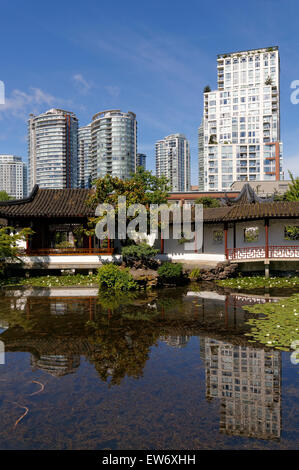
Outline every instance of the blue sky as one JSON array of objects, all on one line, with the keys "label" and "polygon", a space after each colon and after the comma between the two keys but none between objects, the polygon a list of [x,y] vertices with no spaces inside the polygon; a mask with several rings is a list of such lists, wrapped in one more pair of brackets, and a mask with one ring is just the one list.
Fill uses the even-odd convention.
[{"label": "blue sky", "polygon": [[0,31],[1,45],[0,78],[6,85],[6,105],[0,105],[0,153],[11,153],[22,156],[27,160],[27,121],[29,113],[40,113],[52,107],[59,107],[75,111],[82,126],[89,123],[93,114],[101,110],[114,108],[137,113],[138,124],[138,151],[148,154],[148,168],[155,169],[154,148],[155,141],[171,133],[180,132],[186,135],[191,144],[192,182],[197,184],[197,130],[202,114],[202,91],[206,84],[216,89],[216,55],[220,53],[279,45],[281,61],[281,134],[284,145],[285,168],[299,175],[299,105],[290,104],[291,82],[299,79],[299,37],[298,30],[299,4],[298,0],[241,2],[237,1],[153,0],[149,2],[125,0],[104,1],[86,0],[82,2],[65,0],[46,2],[27,0],[1,1],[0,9],[1,25]]}]

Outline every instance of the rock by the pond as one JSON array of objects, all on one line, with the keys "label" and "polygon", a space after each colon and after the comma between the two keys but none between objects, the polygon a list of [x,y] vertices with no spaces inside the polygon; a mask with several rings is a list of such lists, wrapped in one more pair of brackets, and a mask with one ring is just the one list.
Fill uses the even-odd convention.
[{"label": "rock by the pond", "polygon": [[134,279],[140,286],[144,288],[151,287],[156,287],[158,283],[158,275],[157,271],[149,269],[136,269],[132,268],[130,271]]},{"label": "rock by the pond", "polygon": [[223,279],[234,277],[236,276],[238,269],[238,265],[235,263],[226,262],[222,262],[217,264],[218,265],[214,268],[208,269],[200,269],[199,272],[197,280],[207,281]]}]

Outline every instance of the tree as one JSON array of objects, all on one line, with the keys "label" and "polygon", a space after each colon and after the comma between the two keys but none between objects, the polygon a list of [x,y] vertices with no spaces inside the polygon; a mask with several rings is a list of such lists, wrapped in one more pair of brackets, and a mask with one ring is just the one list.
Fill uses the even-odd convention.
[{"label": "tree", "polygon": [[296,177],[296,179],[290,171],[289,170],[289,174],[292,182],[289,186],[289,187],[284,196],[285,200],[290,201],[299,201],[299,177]]},{"label": "tree", "polygon": [[14,227],[1,227],[0,230],[0,273],[3,273],[8,263],[14,261],[19,261],[19,256],[21,255],[22,249],[18,244],[18,242],[26,240],[29,235],[33,233],[30,228],[25,228],[16,233]]},{"label": "tree", "polygon": [[211,89],[209,85],[208,85],[204,87],[204,93],[212,92],[211,91]]},{"label": "tree", "polygon": [[138,167],[137,171],[132,176],[130,179],[125,180],[107,175],[102,178],[97,179],[94,183],[95,185],[95,192],[92,193],[89,199],[88,204],[95,206],[100,203],[107,203],[111,204],[116,208],[119,196],[126,196],[127,202],[127,207],[132,204],[138,203],[146,206],[150,204],[159,204],[166,203],[169,190],[167,177],[155,177],[150,171],[146,170],[142,167]]},{"label": "tree", "polygon": [[[91,194],[87,203],[94,208],[99,204],[107,203],[113,206],[117,217],[118,205],[118,196],[126,196],[126,208],[133,204],[142,204],[149,212],[150,204],[162,204],[167,203],[168,191],[170,190],[166,176],[156,177],[149,171],[140,166],[130,179],[124,180],[110,175],[106,175],[102,178],[97,179],[94,183],[96,189]],[[93,235],[95,225],[99,218],[93,217],[88,220],[88,230],[85,231],[86,235]]]},{"label": "tree", "polygon": [[221,205],[220,201],[217,199],[213,197],[208,196],[204,196],[197,199],[196,199],[195,203],[198,204],[202,204],[204,208],[211,208],[220,207]]},{"label": "tree", "polygon": [[0,192],[0,201],[7,201],[11,199],[12,199],[8,194],[6,191],[2,190]]}]

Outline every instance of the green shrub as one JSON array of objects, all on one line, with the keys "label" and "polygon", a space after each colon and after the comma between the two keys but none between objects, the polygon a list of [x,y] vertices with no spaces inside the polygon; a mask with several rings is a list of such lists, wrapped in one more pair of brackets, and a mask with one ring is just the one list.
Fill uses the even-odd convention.
[{"label": "green shrub", "polygon": [[183,270],[182,265],[178,263],[165,262],[159,267],[157,271],[160,278],[165,281],[169,281],[169,280],[173,281],[182,278]]},{"label": "green shrub", "polygon": [[122,252],[123,260],[127,266],[132,267],[155,268],[157,265],[157,261],[154,259],[158,252],[159,251],[144,243],[143,243],[139,245],[132,245],[126,246],[122,248]]},{"label": "green shrub", "polygon": [[200,269],[198,268],[193,269],[190,273],[189,276],[189,277],[191,281],[195,281],[199,279],[200,277]]},{"label": "green shrub", "polygon": [[122,268],[111,263],[100,267],[97,272],[97,280],[101,288],[116,291],[127,291],[137,289],[137,284],[130,273],[128,268]]},{"label": "green shrub", "polygon": [[196,204],[202,204],[203,206],[203,208],[211,208],[220,207],[221,205],[220,201],[214,197],[209,196],[205,196],[203,197],[197,198],[195,201]]},{"label": "green shrub", "polygon": [[60,242],[55,244],[55,248],[58,249],[70,248],[74,248],[74,246],[71,242],[67,241],[62,241]]}]

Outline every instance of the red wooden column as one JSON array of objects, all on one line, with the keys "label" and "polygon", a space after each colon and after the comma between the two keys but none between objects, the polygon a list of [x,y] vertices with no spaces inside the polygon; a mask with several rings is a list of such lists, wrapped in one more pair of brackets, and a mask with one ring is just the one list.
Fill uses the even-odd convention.
[{"label": "red wooden column", "polygon": [[269,219],[265,219],[265,258],[268,259],[269,257]]},{"label": "red wooden column", "polygon": [[92,239],[90,235],[89,235],[88,239],[89,243],[89,253],[91,253],[92,249]]},{"label": "red wooden column", "polygon": [[228,258],[228,225],[226,222],[224,225],[224,234],[225,250],[225,254],[227,260]]}]

